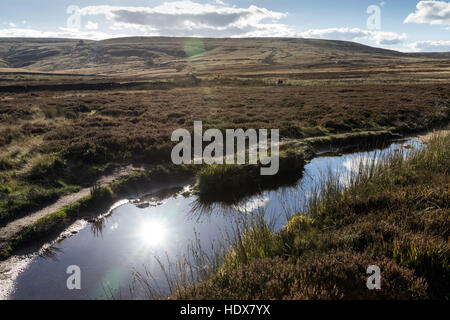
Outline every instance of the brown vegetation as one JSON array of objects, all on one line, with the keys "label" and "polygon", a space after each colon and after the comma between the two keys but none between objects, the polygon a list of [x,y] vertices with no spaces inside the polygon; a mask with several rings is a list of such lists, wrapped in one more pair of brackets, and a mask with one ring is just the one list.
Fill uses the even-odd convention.
[{"label": "brown vegetation", "polygon": [[[181,286],[174,296],[180,299],[417,299],[448,299],[450,294],[449,203],[450,134],[432,137],[426,149],[407,154],[397,152],[387,155],[378,162],[361,163],[359,172],[351,177],[348,188],[341,188],[338,178],[331,176],[322,183],[322,189],[312,197],[306,211],[294,217],[280,233],[272,233],[265,224],[257,221],[238,234],[233,250],[224,257],[222,266],[206,280],[198,284],[185,287]],[[378,265],[381,270],[381,290],[368,290],[366,286],[367,275],[366,271],[369,265]]]},{"label": "brown vegetation", "polygon": [[135,162],[160,163],[168,161],[171,148],[170,136],[173,130],[179,128],[192,129],[193,120],[202,120],[206,128],[279,128],[282,138],[317,138],[309,141],[318,147],[332,142],[364,142],[371,136],[390,137],[394,133],[414,132],[448,123],[450,94],[448,83],[450,66],[448,53],[415,55],[379,49],[348,42],[299,39],[194,39],[172,38],[128,38],[96,42],[58,39],[0,39],[0,59],[4,61],[0,81],[0,225],[55,201],[60,196],[92,185],[99,176],[115,167]]}]

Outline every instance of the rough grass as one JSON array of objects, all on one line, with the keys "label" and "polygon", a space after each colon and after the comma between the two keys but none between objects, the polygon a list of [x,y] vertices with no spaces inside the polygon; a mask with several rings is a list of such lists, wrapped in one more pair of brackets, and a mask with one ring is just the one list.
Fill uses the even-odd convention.
[{"label": "rough grass", "polygon": [[[450,211],[449,202],[450,135],[433,136],[427,143],[427,148],[406,154],[396,153],[388,154],[378,161],[361,164],[359,172],[351,176],[344,187],[339,178],[331,177],[323,182],[320,190],[311,198],[306,211],[293,218],[281,232],[275,234],[260,220],[239,233],[233,249],[226,254],[221,267],[206,280],[194,285],[179,287],[173,298],[182,299],[448,299],[450,286],[449,215]],[[382,289],[371,291],[366,288],[366,270],[369,265],[379,265],[382,273]]]},{"label": "rough grass", "polygon": [[196,189],[198,190],[200,202],[206,202],[217,201],[234,203],[247,196],[258,193],[262,190],[266,190],[284,185],[290,185],[294,184],[301,178],[306,161],[310,160],[314,154],[311,148],[307,144],[285,143],[280,146],[279,159],[279,170],[277,174],[272,176],[261,176],[261,163],[255,164],[235,165],[219,164],[205,166],[196,173],[197,181]]},{"label": "rough grass", "polygon": [[111,202],[114,196],[113,191],[108,187],[104,187],[100,188],[93,188],[90,195],[74,203],[69,205],[64,208],[37,221],[23,230],[20,235],[16,237],[12,243],[9,252],[2,254],[5,256],[13,250],[33,241],[41,239],[52,235],[56,231],[60,230],[72,222],[82,213],[102,207],[106,203]]},{"label": "rough grass", "polygon": [[446,86],[439,84],[379,85],[283,86],[268,85],[238,86],[236,82],[231,81],[226,88],[222,86],[219,78],[217,85],[208,87],[174,88],[170,90],[129,90],[38,92],[16,94],[0,93],[0,133],[0,167],[0,220],[5,221],[41,208],[66,193],[92,184],[98,176],[108,168],[133,162],[157,164],[169,161],[173,144],[170,140],[171,133],[178,128],[192,129],[194,120],[203,120],[205,130],[209,128],[217,128],[221,130],[237,128],[279,128],[282,138],[298,138],[318,137],[310,142],[316,145],[343,144],[349,141],[366,144],[366,140],[375,140],[394,136],[393,132],[407,132],[425,129],[443,123],[448,123],[450,91]]}]

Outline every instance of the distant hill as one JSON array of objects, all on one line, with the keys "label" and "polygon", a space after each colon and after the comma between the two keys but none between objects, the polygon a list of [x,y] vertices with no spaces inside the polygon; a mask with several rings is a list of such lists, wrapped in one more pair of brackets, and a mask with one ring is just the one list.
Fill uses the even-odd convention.
[{"label": "distant hill", "polygon": [[450,59],[450,53],[419,53],[409,54],[367,46],[353,42],[309,39],[279,38],[217,39],[205,38],[141,37],[131,37],[100,41],[56,39],[0,38],[0,68],[4,68],[3,72],[12,72],[16,69],[21,72],[31,71],[99,75],[121,74],[126,75],[170,75],[191,73],[216,76],[246,73],[287,72],[292,70],[319,71],[335,70],[341,68],[359,69],[415,63],[426,61],[432,59]]}]

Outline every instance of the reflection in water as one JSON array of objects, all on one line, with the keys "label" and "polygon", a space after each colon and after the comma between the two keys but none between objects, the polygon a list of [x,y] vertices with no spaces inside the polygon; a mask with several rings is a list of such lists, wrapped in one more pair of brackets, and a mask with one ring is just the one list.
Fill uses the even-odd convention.
[{"label": "reflection in water", "polygon": [[[206,275],[208,270],[214,270],[220,262],[220,253],[229,248],[234,240],[234,234],[261,218],[272,230],[277,231],[283,228],[292,213],[304,212],[308,197],[320,187],[320,182],[328,172],[335,174],[348,174],[356,170],[358,162],[352,159],[373,159],[377,152],[366,152],[330,157],[315,158],[305,168],[304,176],[295,187],[266,191],[257,196],[247,198],[238,203],[227,205],[220,203],[204,203],[187,191],[191,188],[178,189],[144,197],[149,201],[164,201],[159,205],[141,209],[128,201],[77,234],[58,243],[58,247],[51,247],[44,257],[36,256],[26,270],[20,274],[15,283],[15,290],[9,298],[16,299],[95,299],[108,297],[123,298],[148,298],[150,289],[145,287],[137,288],[132,292],[130,288],[136,284],[136,275],[140,275],[160,294],[167,294],[175,285],[171,279],[183,274],[192,273],[193,280],[200,280]],[[78,265],[82,272],[82,290],[67,290],[66,283],[67,277],[66,270],[69,265]],[[402,144],[393,144],[389,150],[403,149]],[[421,143],[410,141],[408,145],[416,147]]]},{"label": "reflection in water", "polygon": [[62,249],[57,247],[54,245],[52,246],[47,248],[40,253],[40,256],[44,258],[53,260],[54,261],[58,261],[57,257],[58,255],[63,253],[63,251]]},{"label": "reflection in water", "polygon": [[349,158],[343,163],[343,166],[351,173],[356,173],[360,170],[362,166],[372,165],[376,165],[378,162],[379,157],[376,155],[369,157],[365,155],[360,155],[360,156]]},{"label": "reflection in water", "polygon": [[105,221],[107,218],[106,216],[105,218],[99,219],[98,218],[95,222],[91,223],[91,231],[94,237],[102,237],[102,233]]},{"label": "reflection in water", "polygon": [[187,189],[184,187],[174,187],[172,188],[164,189],[154,193],[148,195],[144,195],[139,201],[142,202],[146,201],[151,202],[160,202],[175,195],[185,191]]},{"label": "reflection in water", "polygon": [[138,233],[140,237],[145,244],[153,247],[162,244],[166,238],[167,230],[165,226],[159,221],[155,219],[149,219],[148,221],[144,221]]},{"label": "reflection in water", "polygon": [[214,192],[201,193],[197,200],[207,206],[211,204],[221,204],[225,206],[231,206],[244,203],[249,199],[253,197],[257,197],[266,191],[269,190],[275,191],[292,188],[296,188],[298,181],[302,178],[304,171],[304,166],[303,162],[289,163],[285,167],[281,167],[284,163],[280,161],[280,168],[285,168],[284,170],[280,170],[277,175],[269,176],[260,176],[257,182],[253,184],[238,185],[226,183],[215,188]]}]

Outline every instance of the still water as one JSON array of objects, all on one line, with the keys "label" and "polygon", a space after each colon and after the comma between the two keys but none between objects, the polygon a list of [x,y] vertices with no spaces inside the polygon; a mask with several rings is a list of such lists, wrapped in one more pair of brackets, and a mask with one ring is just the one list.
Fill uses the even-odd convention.
[{"label": "still water", "polygon": [[[345,185],[345,175],[356,170],[359,162],[376,158],[383,152],[421,147],[419,140],[414,139],[404,142],[394,143],[382,151],[359,152],[317,157],[305,166],[303,178],[295,186],[262,193],[233,206],[215,205],[199,210],[196,196],[187,194],[190,185],[145,196],[147,205],[125,202],[113,210],[109,216],[96,223],[89,223],[76,234],[56,243],[43,253],[35,255],[14,281],[8,299],[102,299],[110,297],[131,299],[148,298],[143,291],[138,289],[133,281],[136,273],[151,275],[152,282],[161,293],[168,294],[169,290],[165,274],[161,268],[161,264],[168,269],[176,262],[188,258],[188,247],[195,243],[208,254],[212,253],[211,243],[217,247],[233,232],[234,224],[246,215],[257,212],[265,212],[265,219],[269,221],[274,231],[280,230],[285,224],[290,213],[301,211],[305,201],[324,175],[329,173],[340,174]],[[74,265],[81,269],[81,290],[67,290],[67,280],[70,275],[66,273],[67,268]],[[135,288],[134,292],[130,293],[130,287]]]}]

